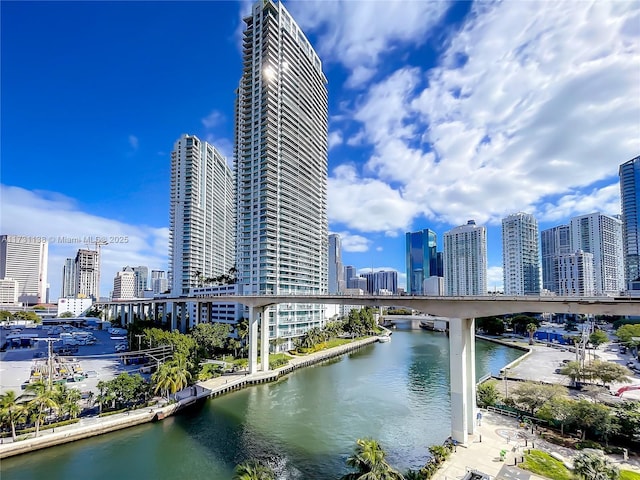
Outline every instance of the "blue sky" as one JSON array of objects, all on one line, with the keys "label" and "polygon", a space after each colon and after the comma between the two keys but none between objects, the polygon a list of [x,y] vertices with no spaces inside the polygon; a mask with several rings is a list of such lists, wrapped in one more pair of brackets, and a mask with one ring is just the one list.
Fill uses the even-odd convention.
[{"label": "blue sky", "polygon": [[[404,232],[427,228],[442,233],[471,219],[488,227],[489,286],[502,286],[500,219],[522,210],[536,215],[542,229],[566,222],[571,216],[596,211],[619,213],[618,165],[640,153],[640,2],[399,2],[314,0],[284,2],[320,55],[329,84],[329,230],[343,235],[344,263],[361,268],[396,268],[404,285]],[[167,269],[170,149],[183,132],[211,141],[232,159],[234,91],[241,75],[241,19],[251,2],[1,2],[1,233],[54,237],[127,236],[128,243],[113,243],[103,249],[102,295],[109,293],[115,272],[126,265],[146,265],[153,269]],[[85,245],[50,243],[49,278],[52,298],[58,298],[63,261]]]}]

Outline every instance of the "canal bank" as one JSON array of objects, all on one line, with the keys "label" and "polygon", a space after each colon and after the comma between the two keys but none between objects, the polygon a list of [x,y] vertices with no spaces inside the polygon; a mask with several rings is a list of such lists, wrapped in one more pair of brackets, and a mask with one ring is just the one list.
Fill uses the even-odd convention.
[{"label": "canal bank", "polygon": [[[2,480],[16,480],[85,478],[89,480],[111,480],[115,478],[148,478],[172,480],[178,478],[201,478],[232,479],[235,465],[250,460],[259,460],[273,467],[279,477],[290,480],[337,479],[349,472],[345,460],[352,454],[357,438],[376,438],[385,449],[389,463],[401,471],[421,468],[429,457],[428,446],[442,443],[451,433],[449,342],[445,335],[428,332],[397,329],[389,342],[368,346],[280,377],[278,381],[259,384],[199,402],[160,422],[149,422],[124,430],[42,450],[32,455],[20,455],[2,460]],[[478,339],[476,343],[477,378],[496,371],[521,355],[521,351]]]},{"label": "canal bank", "polygon": [[258,372],[253,374],[241,373],[226,375],[198,383],[177,393],[175,402],[155,407],[139,409],[104,417],[91,417],[83,419],[78,423],[47,430],[41,430],[40,436],[17,441],[8,443],[0,443],[0,459],[23,454],[128,428],[150,422],[163,420],[201,400],[222,395],[251,386],[275,381],[297,369],[315,365],[358,350],[378,341],[378,337],[370,337],[303,356],[291,358],[289,364],[267,372]]}]

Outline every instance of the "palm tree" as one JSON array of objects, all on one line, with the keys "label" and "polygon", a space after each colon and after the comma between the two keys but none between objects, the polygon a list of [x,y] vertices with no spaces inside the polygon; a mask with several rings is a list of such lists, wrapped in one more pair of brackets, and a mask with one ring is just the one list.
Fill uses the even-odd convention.
[{"label": "palm tree", "polygon": [[45,383],[41,382],[38,382],[27,386],[26,390],[35,394],[34,398],[28,402],[28,407],[32,413],[32,417],[34,418],[36,431],[34,436],[38,437],[40,426],[49,411],[58,408],[58,404],[56,401],[56,396],[53,390],[49,389]]},{"label": "palm tree", "polygon": [[526,329],[529,334],[529,345],[533,345],[534,344],[533,337],[534,334],[537,330],[537,326],[536,324],[532,322],[527,325]]},{"label": "palm tree", "polygon": [[238,464],[234,471],[234,480],[271,480],[275,479],[275,472],[269,467],[264,465],[257,461],[253,460]]},{"label": "palm tree", "polygon": [[404,480],[403,475],[395,470],[386,462],[385,458],[386,454],[377,441],[372,439],[358,439],[354,453],[348,458],[346,462],[348,466],[356,469],[356,472],[348,474],[342,477],[342,480]]},{"label": "palm tree", "polygon": [[169,396],[187,387],[191,378],[191,374],[189,370],[189,363],[185,355],[176,354],[175,359],[162,365],[152,376],[152,380],[155,384],[154,393],[163,392],[168,400]]},{"label": "palm tree", "polygon": [[19,403],[14,391],[9,391],[0,396],[0,413],[7,418],[11,426],[12,435],[12,439],[16,441],[16,431],[15,426],[17,422],[27,414],[27,408],[23,403]]},{"label": "palm tree", "polygon": [[54,388],[55,400],[59,407],[62,414],[71,418],[76,418],[80,412],[79,402],[81,399],[81,393],[75,389],[69,389],[63,384],[57,384]]},{"label": "palm tree", "polygon": [[619,477],[619,470],[606,456],[596,453],[579,453],[574,460],[574,473],[580,478],[586,480],[617,480]]}]

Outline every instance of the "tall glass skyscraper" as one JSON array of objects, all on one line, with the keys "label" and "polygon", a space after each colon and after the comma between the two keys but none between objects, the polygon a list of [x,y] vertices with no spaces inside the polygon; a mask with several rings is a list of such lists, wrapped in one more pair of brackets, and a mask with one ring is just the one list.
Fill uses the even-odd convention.
[{"label": "tall glass skyscraper", "polygon": [[533,215],[520,212],[508,216],[502,220],[503,270],[504,291],[505,295],[538,295],[540,291],[540,253],[538,235],[538,223]]},{"label": "tall glass skyscraper", "polygon": [[205,279],[225,274],[234,266],[235,246],[234,240],[235,228],[235,209],[233,175],[225,159],[214,146],[191,135],[183,135],[175,144],[171,156],[170,236],[169,237],[169,285],[173,295],[185,295],[189,293],[189,289],[201,285]]},{"label": "tall glass skyscraper", "polygon": [[341,237],[337,234],[330,234],[329,239],[328,268],[328,294],[336,294],[340,293],[345,289],[344,270],[341,255]]},{"label": "tall glass skyscraper", "polygon": [[625,282],[626,288],[629,288],[629,282],[640,279],[640,155],[620,165],[619,171],[621,198],[621,209],[623,221],[623,245],[625,261]]},{"label": "tall glass skyscraper", "polygon": [[422,295],[424,292],[424,281],[431,276],[438,276],[437,255],[436,251],[437,243],[436,233],[428,228],[420,231],[406,233],[406,256],[407,294],[412,295]]},{"label": "tall glass skyscraper", "polygon": [[[326,81],[320,60],[302,31],[281,3],[265,0],[254,4],[250,15],[243,19],[246,25],[243,37],[243,74],[237,91],[235,160],[238,222],[237,239],[237,259],[238,281],[244,294],[327,294],[328,285],[327,146],[328,110]],[[324,307],[320,305],[281,305],[270,309],[270,336],[289,338],[301,335],[310,327],[321,325],[324,319]]]}]

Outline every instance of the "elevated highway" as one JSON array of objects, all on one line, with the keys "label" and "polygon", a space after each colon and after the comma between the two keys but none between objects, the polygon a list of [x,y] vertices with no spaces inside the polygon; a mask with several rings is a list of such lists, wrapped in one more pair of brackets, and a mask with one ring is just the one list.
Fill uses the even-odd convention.
[{"label": "elevated highway", "polygon": [[[270,307],[281,304],[324,304],[357,305],[376,307],[392,306],[409,308],[433,315],[449,317],[452,438],[463,444],[467,443],[469,434],[474,434],[476,408],[475,361],[475,318],[480,317],[528,312],[533,313],[562,313],[604,315],[640,315],[640,297],[557,297],[535,296],[467,296],[459,297],[351,295],[208,295],[189,297],[123,300],[101,303],[105,307],[119,310],[123,319],[125,311],[132,313],[136,308],[141,312],[161,305],[165,322],[167,312],[171,312],[171,327],[176,328],[176,317],[186,318],[186,304],[238,303],[249,307],[249,369],[251,373],[257,372],[258,342],[260,338],[261,364],[263,373],[268,370],[269,335],[258,336],[258,323],[262,331],[269,331],[268,316],[265,312]],[[187,323],[182,321],[181,325],[184,329]]]}]

